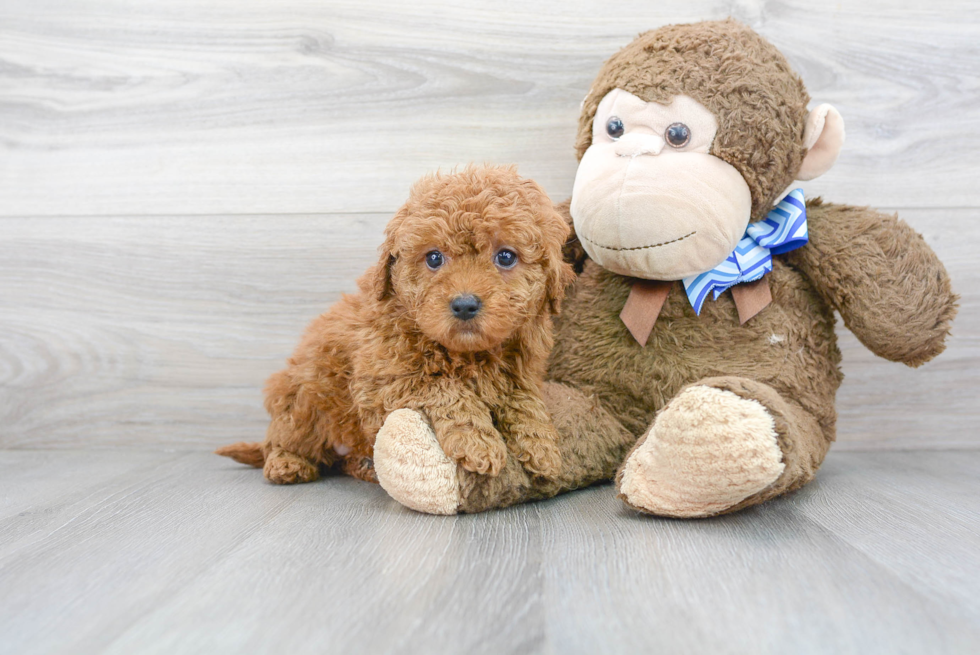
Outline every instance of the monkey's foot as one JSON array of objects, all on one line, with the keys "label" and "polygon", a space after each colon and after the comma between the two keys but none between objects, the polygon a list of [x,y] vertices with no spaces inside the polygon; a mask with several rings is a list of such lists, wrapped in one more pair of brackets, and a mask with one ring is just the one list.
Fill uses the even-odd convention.
[{"label": "monkey's foot", "polygon": [[424,513],[449,515],[458,513],[462,501],[456,463],[443,452],[432,429],[417,411],[401,409],[390,413],[377,435],[374,447],[374,465],[379,483],[391,497],[406,507]]},{"label": "monkey's foot", "polygon": [[628,506],[650,514],[674,517],[702,517],[721,513],[775,483],[785,468],[773,418],[761,403],[741,397],[730,391],[697,384],[684,390],[670,401],[657,417],[652,426],[627,457],[616,478],[621,497]]},{"label": "monkey's foot", "polygon": [[266,459],[264,466],[264,476],[271,482],[277,484],[289,484],[310,482],[318,479],[319,475],[318,467],[299,455],[280,449],[273,449]]}]

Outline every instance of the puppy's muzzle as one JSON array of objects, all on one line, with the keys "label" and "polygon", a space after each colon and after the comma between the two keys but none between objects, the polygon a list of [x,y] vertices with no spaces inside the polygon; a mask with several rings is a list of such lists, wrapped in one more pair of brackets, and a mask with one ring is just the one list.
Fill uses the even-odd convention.
[{"label": "puppy's muzzle", "polygon": [[482,302],[477,296],[470,294],[455,296],[450,303],[450,308],[453,314],[457,319],[465,321],[471,320],[477,316],[482,306]]}]

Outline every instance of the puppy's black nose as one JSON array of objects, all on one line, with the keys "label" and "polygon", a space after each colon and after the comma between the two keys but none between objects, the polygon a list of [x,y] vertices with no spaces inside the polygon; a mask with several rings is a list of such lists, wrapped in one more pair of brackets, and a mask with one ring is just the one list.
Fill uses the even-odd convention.
[{"label": "puppy's black nose", "polygon": [[454,316],[459,319],[464,321],[473,319],[478,314],[482,304],[479,298],[471,294],[456,296],[450,303],[450,307]]}]

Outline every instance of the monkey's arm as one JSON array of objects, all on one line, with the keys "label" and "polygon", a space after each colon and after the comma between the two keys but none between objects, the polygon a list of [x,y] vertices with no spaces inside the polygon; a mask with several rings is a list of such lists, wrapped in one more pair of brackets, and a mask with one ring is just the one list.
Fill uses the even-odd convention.
[{"label": "monkey's arm", "polygon": [[823,203],[819,198],[807,202],[810,243],[785,255],[787,262],[804,272],[824,299],[841,314],[845,324],[863,344],[878,356],[915,367],[927,362],[943,351],[952,320],[956,313],[958,296],[952,292],[950,279],[942,263],[920,235],[896,216],[887,215],[868,208]]},{"label": "monkey's arm", "polygon": [[581,244],[575,232],[573,219],[570,215],[570,199],[556,206],[556,210],[565,220],[570,228],[570,232],[563,248],[563,257],[566,262],[572,265],[576,275],[581,274],[586,260],[588,256]]}]

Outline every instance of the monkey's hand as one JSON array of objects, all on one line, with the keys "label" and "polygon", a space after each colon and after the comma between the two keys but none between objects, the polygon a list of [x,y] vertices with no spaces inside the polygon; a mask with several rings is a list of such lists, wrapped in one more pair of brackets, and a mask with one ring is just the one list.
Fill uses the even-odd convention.
[{"label": "monkey's hand", "polygon": [[787,262],[804,272],[827,302],[840,312],[845,324],[866,347],[879,356],[915,367],[929,361],[944,350],[951,322],[956,313],[958,297],[952,291],[949,277],[942,263],[920,235],[898,218],[867,208],[822,203],[819,198],[807,202],[809,244],[786,255]]}]

